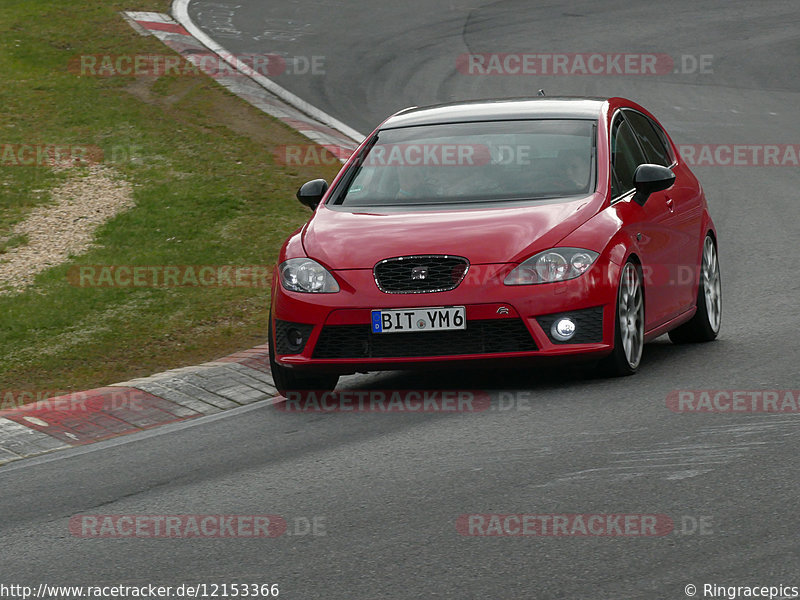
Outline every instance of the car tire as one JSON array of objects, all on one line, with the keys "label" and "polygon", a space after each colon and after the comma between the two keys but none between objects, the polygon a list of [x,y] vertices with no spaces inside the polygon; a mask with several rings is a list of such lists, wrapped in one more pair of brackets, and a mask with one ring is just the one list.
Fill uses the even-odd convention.
[{"label": "car tire", "polygon": [[721,323],[722,303],[720,270],[716,245],[712,236],[707,234],[704,241],[699,284],[696,302],[696,312],[692,319],[668,333],[670,339],[674,344],[696,343],[712,341],[716,338],[719,332]]},{"label": "car tire", "polygon": [[271,373],[275,386],[280,394],[285,397],[287,392],[298,391],[333,391],[338,383],[339,376],[334,374],[308,374],[298,373],[293,370],[282,366],[276,362],[274,349],[275,335],[272,316],[270,311],[269,320],[271,333],[269,343],[269,356]]},{"label": "car tire", "polygon": [[611,353],[599,363],[599,368],[602,375],[609,377],[627,376],[636,373],[641,362],[644,343],[644,295],[642,271],[638,263],[628,260],[622,270],[618,287],[615,317],[614,347]]}]

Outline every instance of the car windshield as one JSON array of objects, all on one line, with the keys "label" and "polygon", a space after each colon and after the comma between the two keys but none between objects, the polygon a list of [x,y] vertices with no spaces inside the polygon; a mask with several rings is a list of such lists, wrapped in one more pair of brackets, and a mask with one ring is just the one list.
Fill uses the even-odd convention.
[{"label": "car windshield", "polygon": [[343,180],[344,188],[334,196],[334,203],[352,207],[456,204],[563,198],[590,193],[595,187],[595,122],[590,120],[548,119],[441,124],[382,130],[373,139],[368,151]]}]

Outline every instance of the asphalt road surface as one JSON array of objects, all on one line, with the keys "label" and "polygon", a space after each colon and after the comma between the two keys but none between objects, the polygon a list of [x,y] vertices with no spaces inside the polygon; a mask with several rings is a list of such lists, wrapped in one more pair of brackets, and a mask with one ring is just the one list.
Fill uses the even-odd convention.
[{"label": "asphalt road surface", "polygon": [[[704,186],[719,233],[724,293],[723,330],[716,343],[675,347],[664,337],[647,346],[639,375],[604,381],[576,368],[498,372],[391,374],[346,377],[345,389],[493,389],[491,411],[456,414],[293,414],[260,405],[41,459],[22,461],[0,471],[0,581],[24,584],[119,584],[277,583],[286,599],[466,598],[679,599],[695,584],[697,598],[711,598],[704,586],[800,586],[800,513],[795,509],[800,471],[795,453],[800,421],[792,414],[676,414],[665,405],[674,390],[797,390],[798,385],[800,168],[789,159],[780,165],[706,165],[693,168]],[[279,84],[365,134],[399,107],[444,101],[535,93],[627,96],[653,111],[679,144],[764,146],[799,143],[800,5],[792,1],[548,2],[456,0],[442,2],[194,0],[189,12],[205,30],[232,52],[324,58],[324,74],[277,76]],[[280,515],[288,521],[288,534],[275,538],[155,539],[82,539],[69,532],[70,516],[83,515]],[[457,526],[460,515],[478,514],[651,514],[669,516],[676,528],[665,536],[464,536]],[[496,53],[649,53],[670,55],[676,72],[651,75],[468,75],[456,68],[459,54]],[[305,536],[307,521],[318,528]],[[757,160],[750,149],[743,160]]]}]

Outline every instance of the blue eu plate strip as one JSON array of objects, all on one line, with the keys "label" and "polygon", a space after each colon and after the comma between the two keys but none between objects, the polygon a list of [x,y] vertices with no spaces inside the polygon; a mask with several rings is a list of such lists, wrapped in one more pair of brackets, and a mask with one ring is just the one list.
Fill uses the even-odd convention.
[{"label": "blue eu plate strip", "polygon": [[382,332],[382,320],[380,311],[372,311],[371,316],[372,314],[372,330],[374,333],[378,333]]}]

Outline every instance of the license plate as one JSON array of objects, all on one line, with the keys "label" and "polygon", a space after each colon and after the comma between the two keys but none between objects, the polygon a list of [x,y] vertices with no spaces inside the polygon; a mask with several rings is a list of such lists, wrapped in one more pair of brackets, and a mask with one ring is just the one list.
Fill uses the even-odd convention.
[{"label": "license plate", "polygon": [[373,310],[371,313],[373,333],[389,333],[458,330],[466,329],[465,306],[445,307],[381,310]]}]

